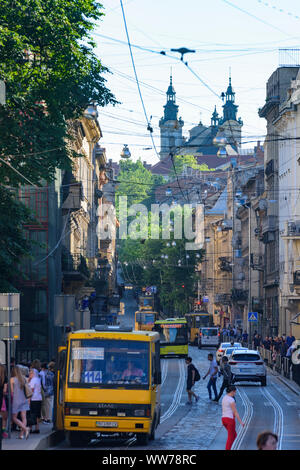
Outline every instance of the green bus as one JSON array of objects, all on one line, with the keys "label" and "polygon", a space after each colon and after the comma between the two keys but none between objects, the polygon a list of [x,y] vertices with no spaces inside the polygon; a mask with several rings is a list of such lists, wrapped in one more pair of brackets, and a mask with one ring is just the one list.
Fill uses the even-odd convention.
[{"label": "green bus", "polygon": [[188,357],[188,329],[187,322],[185,318],[168,318],[170,319],[161,320],[154,322],[154,331],[158,332],[160,336],[160,357],[170,357],[177,356]]}]

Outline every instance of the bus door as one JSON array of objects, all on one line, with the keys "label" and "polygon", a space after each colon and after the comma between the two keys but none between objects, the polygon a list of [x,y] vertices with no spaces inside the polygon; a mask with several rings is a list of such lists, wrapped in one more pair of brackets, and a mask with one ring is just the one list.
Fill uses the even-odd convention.
[{"label": "bus door", "polygon": [[161,375],[160,352],[160,343],[161,342],[157,341],[151,345],[152,351],[152,363],[151,368],[152,372],[151,387],[151,414],[153,422],[152,425],[152,429],[156,428],[160,422],[161,409],[160,400],[160,393]]},{"label": "bus door", "polygon": [[54,419],[55,421],[54,426],[56,430],[64,430],[64,391],[66,375],[66,367],[67,347],[60,347],[58,352],[57,367],[56,381],[55,398],[55,406]]}]

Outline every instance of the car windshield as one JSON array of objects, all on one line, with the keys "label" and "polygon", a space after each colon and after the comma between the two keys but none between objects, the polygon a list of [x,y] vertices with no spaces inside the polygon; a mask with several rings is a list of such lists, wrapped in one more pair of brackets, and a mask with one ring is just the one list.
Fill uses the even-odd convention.
[{"label": "car windshield", "polygon": [[69,375],[69,385],[74,384],[87,387],[114,388],[114,386],[121,386],[127,388],[145,388],[148,386],[149,370],[149,343],[145,343],[140,341],[134,341],[102,339],[83,339],[81,340],[72,340],[70,352]]},{"label": "car windshield", "polygon": [[244,348],[233,347],[231,348],[227,348],[225,352],[226,356],[227,355],[231,354],[234,350],[238,349],[242,349]]},{"label": "car windshield", "polygon": [[218,331],[217,329],[205,328],[201,328],[201,331],[204,336],[216,336],[218,335]]},{"label": "car windshield", "polygon": [[260,360],[260,356],[257,354],[238,353],[237,353],[232,355],[232,359],[236,361],[254,362]]}]

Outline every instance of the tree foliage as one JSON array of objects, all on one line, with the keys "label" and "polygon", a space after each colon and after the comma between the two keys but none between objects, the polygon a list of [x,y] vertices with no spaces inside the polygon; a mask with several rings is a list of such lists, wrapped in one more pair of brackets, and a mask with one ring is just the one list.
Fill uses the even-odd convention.
[{"label": "tree foliage", "polygon": [[31,245],[26,237],[24,226],[32,222],[32,218],[28,209],[16,199],[15,194],[0,185],[0,292],[10,292],[15,291],[14,282],[16,278],[22,278],[23,274],[20,267],[19,262],[24,255],[28,255]]},{"label": "tree foliage", "polygon": [[102,5],[96,0],[0,0],[0,79],[6,83],[6,105],[0,105],[0,189],[1,193],[0,216],[0,290],[10,289],[12,281],[12,272],[18,278],[20,274],[16,267],[22,256],[30,254],[30,245],[21,227],[28,221],[29,214],[21,203],[15,201],[10,189],[27,183],[20,173],[28,180],[36,185],[53,180],[57,169],[71,169],[72,159],[76,154],[71,150],[72,136],[70,123],[81,116],[89,103],[93,102],[101,106],[116,102],[111,92],[106,88],[103,74],[108,71],[101,63],[94,53],[95,44],[92,39],[92,32],[94,25],[103,15]]},{"label": "tree foliage", "polygon": [[[105,86],[103,75],[107,70],[93,52],[94,43],[90,37],[94,22],[102,17],[102,5],[95,0],[0,0],[0,78],[6,82],[6,106],[0,106],[0,156],[36,184],[42,179],[49,180],[54,178],[56,168],[70,168],[71,160],[70,141],[71,137],[68,132],[68,122],[73,119],[79,117],[91,101],[101,106],[115,102],[113,95]],[[0,180],[13,185],[20,183],[20,177],[3,163],[0,167]]]},{"label": "tree foliage", "polygon": [[193,155],[175,155],[173,159],[174,165],[175,166],[171,168],[170,174],[171,178],[177,178],[175,177],[181,175],[186,167],[189,168],[200,171],[215,171],[215,169],[209,169],[207,165],[208,164],[198,164],[197,161],[196,157]]}]

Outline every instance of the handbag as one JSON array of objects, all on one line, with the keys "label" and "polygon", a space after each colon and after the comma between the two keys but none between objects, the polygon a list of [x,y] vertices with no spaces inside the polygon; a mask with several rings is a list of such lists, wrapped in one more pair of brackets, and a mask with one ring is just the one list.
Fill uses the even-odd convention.
[{"label": "handbag", "polygon": [[24,393],[26,398],[29,399],[33,394],[33,392],[31,388],[27,382],[28,381],[25,381],[24,388]]}]

